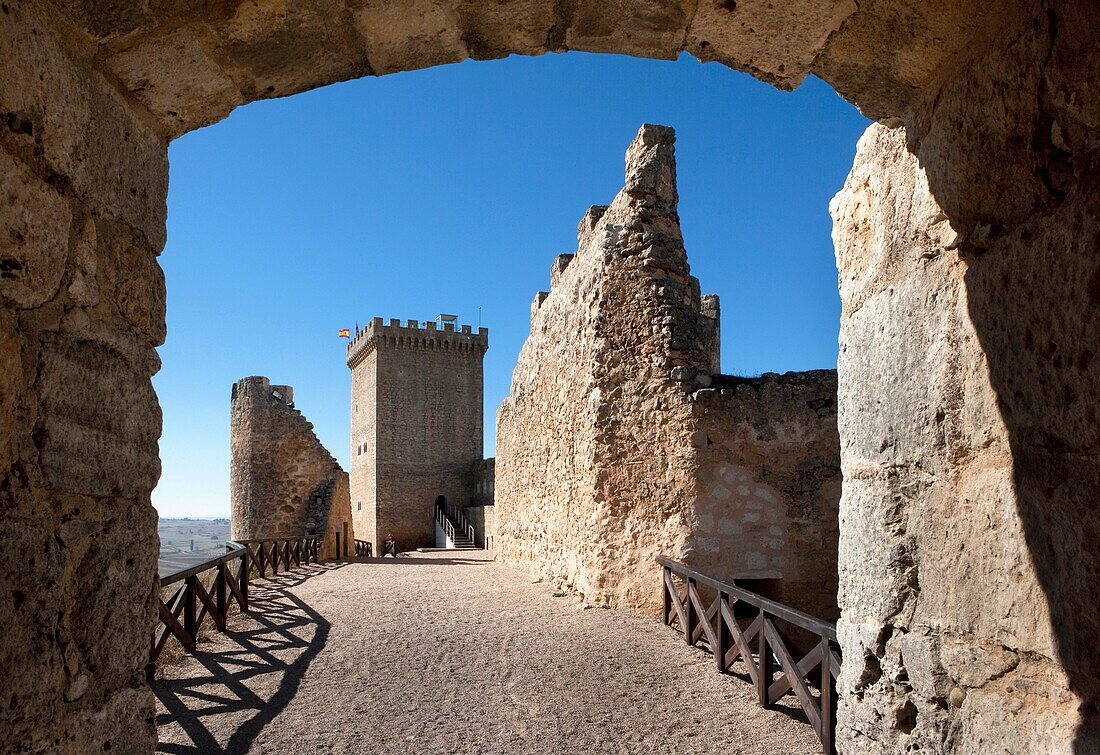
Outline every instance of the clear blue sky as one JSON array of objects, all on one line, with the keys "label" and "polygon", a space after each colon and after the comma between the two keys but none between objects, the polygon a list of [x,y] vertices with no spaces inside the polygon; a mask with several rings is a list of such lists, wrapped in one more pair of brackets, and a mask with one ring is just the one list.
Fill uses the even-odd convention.
[{"label": "clear blue sky", "polygon": [[296,96],[245,106],[220,123],[187,135],[171,144],[168,243],[161,258],[168,284],[168,338],[154,383],[164,411],[163,475],[152,499],[163,516],[223,516],[228,514],[228,414],[231,383],[254,373],[294,386],[297,405],[314,424],[319,438],[347,469],[349,457],[349,376],[338,331],[377,316],[425,320],[447,311],[476,326],[479,306],[492,343],[485,362],[486,454],[492,454],[496,408],[508,392],[514,361],[528,332],[529,306],[536,291],[547,288],[549,265],[557,254],[575,251],[577,223],[589,205],[609,203],[623,182],[624,151],[642,122],[676,128],[681,220],[690,262],[705,292],[722,296],[722,371],[741,374],[832,367],[836,364],[839,303],[827,205],[849,172],[856,140],[869,123],[819,80],[809,79],[796,93],[783,93],[716,64],[702,65],[686,55],[673,62],[571,53],[454,65],[340,84]]}]

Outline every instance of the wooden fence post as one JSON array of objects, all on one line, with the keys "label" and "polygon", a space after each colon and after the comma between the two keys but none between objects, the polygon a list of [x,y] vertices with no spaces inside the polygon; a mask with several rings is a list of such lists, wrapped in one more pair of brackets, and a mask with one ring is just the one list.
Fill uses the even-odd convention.
[{"label": "wooden fence post", "polygon": [[663,609],[663,623],[667,626],[671,625],[672,598],[668,586],[668,581],[671,576],[671,570],[666,567],[662,567],[661,579],[662,583]]},{"label": "wooden fence post", "polygon": [[829,755],[835,754],[836,691],[835,684],[832,674],[832,652],[827,638],[821,640],[822,657],[820,668],[820,702],[821,710],[820,714],[821,726],[820,736],[824,752]]},{"label": "wooden fence post", "polygon": [[249,609],[248,603],[249,597],[248,590],[249,574],[251,566],[251,553],[248,547],[246,547],[241,557],[241,563],[239,579],[239,587],[242,600],[241,610],[246,613]]},{"label": "wooden fence post", "polygon": [[768,620],[763,607],[760,611],[761,626],[758,636],[758,659],[757,692],[759,705],[765,708],[769,707],[768,690],[772,680],[773,672],[773,667],[765,629]]},{"label": "wooden fence post", "polygon": [[214,618],[216,626],[218,630],[224,632],[226,628],[227,609],[226,594],[227,587],[226,580],[226,566],[225,562],[221,562],[216,566],[215,589],[215,600],[216,610]]},{"label": "wooden fence post", "polygon": [[717,603],[718,609],[716,613],[716,647],[712,648],[714,655],[718,672],[722,673],[726,671],[725,657],[729,644],[729,634],[726,627],[722,609],[726,602],[726,593],[719,592],[717,598]]},{"label": "wooden fence post", "polygon": [[183,609],[184,629],[193,643],[197,639],[196,614],[196,602],[197,598],[195,590],[195,584],[197,577],[191,576],[186,578],[185,582],[183,599],[184,603]]}]

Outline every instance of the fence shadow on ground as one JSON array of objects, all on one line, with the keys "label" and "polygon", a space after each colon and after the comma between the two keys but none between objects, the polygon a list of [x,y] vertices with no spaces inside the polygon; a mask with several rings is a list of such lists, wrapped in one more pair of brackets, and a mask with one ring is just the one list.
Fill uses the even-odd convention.
[{"label": "fence shadow on ground", "polygon": [[[250,613],[235,618],[226,632],[215,636],[209,650],[200,647],[191,657],[202,669],[181,678],[164,677],[151,685],[160,705],[157,717],[157,727],[179,726],[190,742],[159,742],[157,752],[169,755],[244,753],[260,733],[293,699],[306,669],[327,642],[331,624],[289,590],[310,578],[345,565],[334,564],[305,567],[250,583]],[[214,733],[232,731],[227,740]]]}]

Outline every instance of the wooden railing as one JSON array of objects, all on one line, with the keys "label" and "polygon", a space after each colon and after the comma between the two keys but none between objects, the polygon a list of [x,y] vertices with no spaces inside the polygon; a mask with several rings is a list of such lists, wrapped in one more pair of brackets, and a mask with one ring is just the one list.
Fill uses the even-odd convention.
[{"label": "wooden railing", "polygon": [[373,546],[372,542],[355,539],[355,551],[356,557],[373,557]]},{"label": "wooden railing", "polygon": [[257,571],[258,577],[265,577],[269,568],[274,576],[281,570],[285,571],[296,566],[306,565],[320,561],[320,538],[315,535],[290,539],[255,539],[238,541],[248,549],[252,565]]},{"label": "wooden railing", "polygon": [[[704,640],[712,651],[719,673],[727,673],[739,658],[756,689],[760,707],[770,707],[787,694],[793,693],[819,738],[825,753],[835,753],[834,738],[836,714],[836,682],[841,666],[835,626],[734,585],[723,583],[692,570],[676,561],[661,556],[656,559],[662,568],[663,620],[668,627],[676,623],[690,646]],[[796,661],[792,643],[776,625],[775,620],[789,623],[818,638],[813,648]],[[744,620],[746,627],[736,618],[734,607],[739,602],[755,609],[755,618]],[[704,606],[698,586],[705,585],[716,593],[709,606]],[[684,584],[683,595],[672,575],[679,577]]]},{"label": "wooden railing", "polygon": [[[208,615],[212,617],[218,630],[225,631],[227,614],[232,601],[236,601],[241,611],[248,611],[248,582],[250,566],[250,552],[244,544],[230,541],[225,554],[159,579],[159,621],[153,633],[146,673],[149,682],[154,678],[156,662],[169,638],[174,635],[187,652],[193,652],[199,629]],[[166,602],[163,595],[165,589],[175,584],[181,585]],[[211,571],[215,573],[213,582],[208,586],[203,583],[203,574]],[[237,572],[233,572],[233,565],[237,564]]]}]

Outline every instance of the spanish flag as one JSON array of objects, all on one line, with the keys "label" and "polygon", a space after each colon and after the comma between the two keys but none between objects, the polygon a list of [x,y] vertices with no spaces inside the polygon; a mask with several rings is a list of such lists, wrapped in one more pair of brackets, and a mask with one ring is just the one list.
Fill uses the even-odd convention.
[{"label": "spanish flag", "polygon": [[350,338],[350,332],[349,328],[339,329],[339,338]]}]

